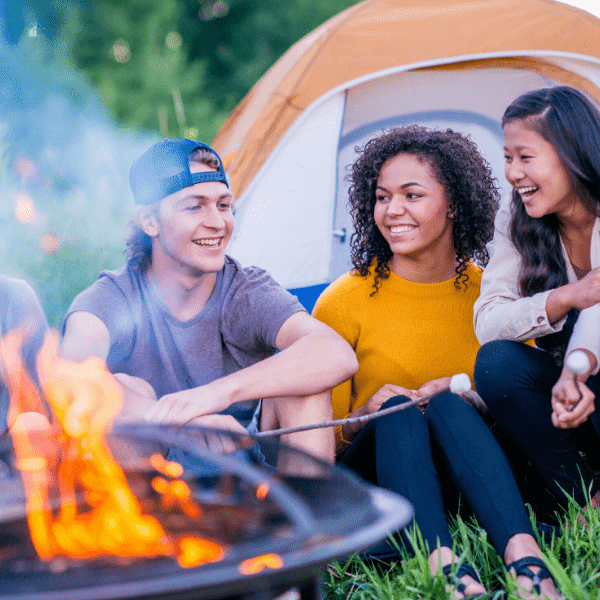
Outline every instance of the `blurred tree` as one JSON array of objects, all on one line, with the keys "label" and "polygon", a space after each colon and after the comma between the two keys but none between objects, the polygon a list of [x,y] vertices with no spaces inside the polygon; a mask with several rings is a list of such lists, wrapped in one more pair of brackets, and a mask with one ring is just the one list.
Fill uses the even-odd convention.
[{"label": "blurred tree", "polygon": [[185,12],[180,21],[180,29],[185,38],[189,40],[189,61],[202,60],[207,61],[206,88],[216,104],[232,109],[266,71],[293,44],[334,15],[357,3],[358,0],[287,0],[281,3],[270,0],[184,0]]},{"label": "blurred tree", "polygon": [[69,32],[74,62],[88,77],[97,88],[110,111],[123,123],[139,128],[149,129],[171,137],[182,136],[197,137],[200,123],[211,136],[225,116],[204,94],[206,61],[201,59],[188,62],[188,44],[178,31],[178,21],[182,11],[181,0],[162,0],[158,3],[151,0],[137,0],[131,3],[118,0],[104,0],[86,6],[86,10],[80,11],[78,22]]},{"label": "blurred tree", "polygon": [[353,4],[357,0],[289,0],[279,3],[272,0],[133,0],[100,0],[93,3],[81,0],[79,15],[64,32],[72,49],[74,62],[100,91],[109,109],[122,123],[151,130],[170,136],[182,135],[211,141],[230,112],[266,70],[295,42],[327,19]]}]

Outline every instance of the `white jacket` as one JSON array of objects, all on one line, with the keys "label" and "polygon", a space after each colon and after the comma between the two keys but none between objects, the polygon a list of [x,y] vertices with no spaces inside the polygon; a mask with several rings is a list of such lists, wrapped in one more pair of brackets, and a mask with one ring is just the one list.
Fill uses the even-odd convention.
[{"label": "white jacket", "polygon": [[[481,344],[494,340],[502,339],[522,341],[543,336],[561,330],[566,320],[566,316],[552,326],[548,320],[546,309],[546,301],[551,290],[538,293],[530,297],[521,297],[519,290],[519,276],[521,264],[521,256],[510,240],[509,233],[510,211],[510,197],[503,201],[496,217],[494,237],[487,247],[490,255],[490,260],[484,271],[481,283],[481,293],[474,305],[474,325],[476,336]],[[596,374],[600,368],[600,303],[581,311],[568,344],[567,353],[577,348],[583,348],[592,352],[596,357],[598,365],[592,374]],[[592,269],[600,266],[600,218],[596,218],[593,230],[590,256]],[[562,250],[567,268],[568,282],[578,281],[564,247],[561,241]]]}]

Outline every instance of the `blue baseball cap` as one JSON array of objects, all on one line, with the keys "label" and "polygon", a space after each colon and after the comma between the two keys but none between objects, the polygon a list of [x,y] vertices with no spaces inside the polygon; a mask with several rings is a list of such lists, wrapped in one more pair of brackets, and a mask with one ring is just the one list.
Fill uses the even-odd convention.
[{"label": "blue baseball cap", "polygon": [[[229,187],[220,157],[210,146],[196,141],[178,138],[179,139],[167,139],[155,144],[140,157],[133,165],[130,170],[129,178],[136,205],[151,205],[180,190],[198,183],[210,181],[220,181]],[[209,171],[192,174],[189,167],[189,155],[195,148],[203,148],[214,154],[219,164],[217,171]]]}]

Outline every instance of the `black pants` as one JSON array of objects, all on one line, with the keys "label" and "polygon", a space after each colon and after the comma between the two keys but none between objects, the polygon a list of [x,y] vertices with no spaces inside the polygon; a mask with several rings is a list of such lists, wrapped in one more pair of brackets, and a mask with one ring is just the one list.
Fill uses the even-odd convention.
[{"label": "black pants", "polygon": [[[416,406],[370,421],[359,433],[340,461],[367,479],[407,498],[414,505],[416,522],[431,552],[440,540],[440,546],[453,546],[447,523],[440,480],[434,459],[436,455],[478,520],[479,524],[487,531],[492,543],[502,557],[509,538],[518,533],[533,533],[517,486],[508,463],[493,435],[473,407],[460,397],[448,392],[432,400],[424,414]],[[397,396],[387,401],[382,408],[406,402],[407,397]]]},{"label": "black pants", "polygon": [[[600,456],[600,413],[594,412],[585,423],[574,429],[559,429],[554,427],[551,421],[551,391],[560,374],[560,370],[553,362],[548,353],[521,343],[509,341],[495,341],[484,345],[480,350],[477,357],[474,376],[476,389],[487,405],[491,415],[521,452],[538,470],[548,488],[560,503],[566,501],[564,492],[574,497],[581,506],[585,504],[585,489],[592,487],[592,496],[597,490],[591,474],[579,454],[579,450],[586,452],[592,460]],[[600,390],[600,376],[596,375],[589,378],[586,384],[597,397]]]}]

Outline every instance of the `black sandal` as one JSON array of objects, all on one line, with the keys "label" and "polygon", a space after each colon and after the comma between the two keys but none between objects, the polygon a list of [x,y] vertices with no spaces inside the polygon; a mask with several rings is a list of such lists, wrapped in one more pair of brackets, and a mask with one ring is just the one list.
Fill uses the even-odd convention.
[{"label": "black sandal", "polygon": [[[464,595],[466,587],[460,580],[461,577],[468,575],[478,583],[481,583],[478,575],[474,568],[468,564],[464,563],[459,565],[456,563],[451,563],[442,567],[442,571],[449,583],[454,586],[456,591]],[[486,594],[473,594],[465,597],[465,600],[469,600],[473,599],[484,600],[490,597]],[[456,571],[452,572],[455,566],[459,566]]]},{"label": "black sandal", "polygon": [[[525,576],[529,578],[533,581],[532,590],[536,592],[539,596],[541,592],[540,584],[542,580],[550,578],[555,583],[554,579],[541,558],[530,556],[515,561],[506,567],[507,571],[514,569],[517,576]],[[541,566],[540,572],[534,573],[528,566]]]}]

